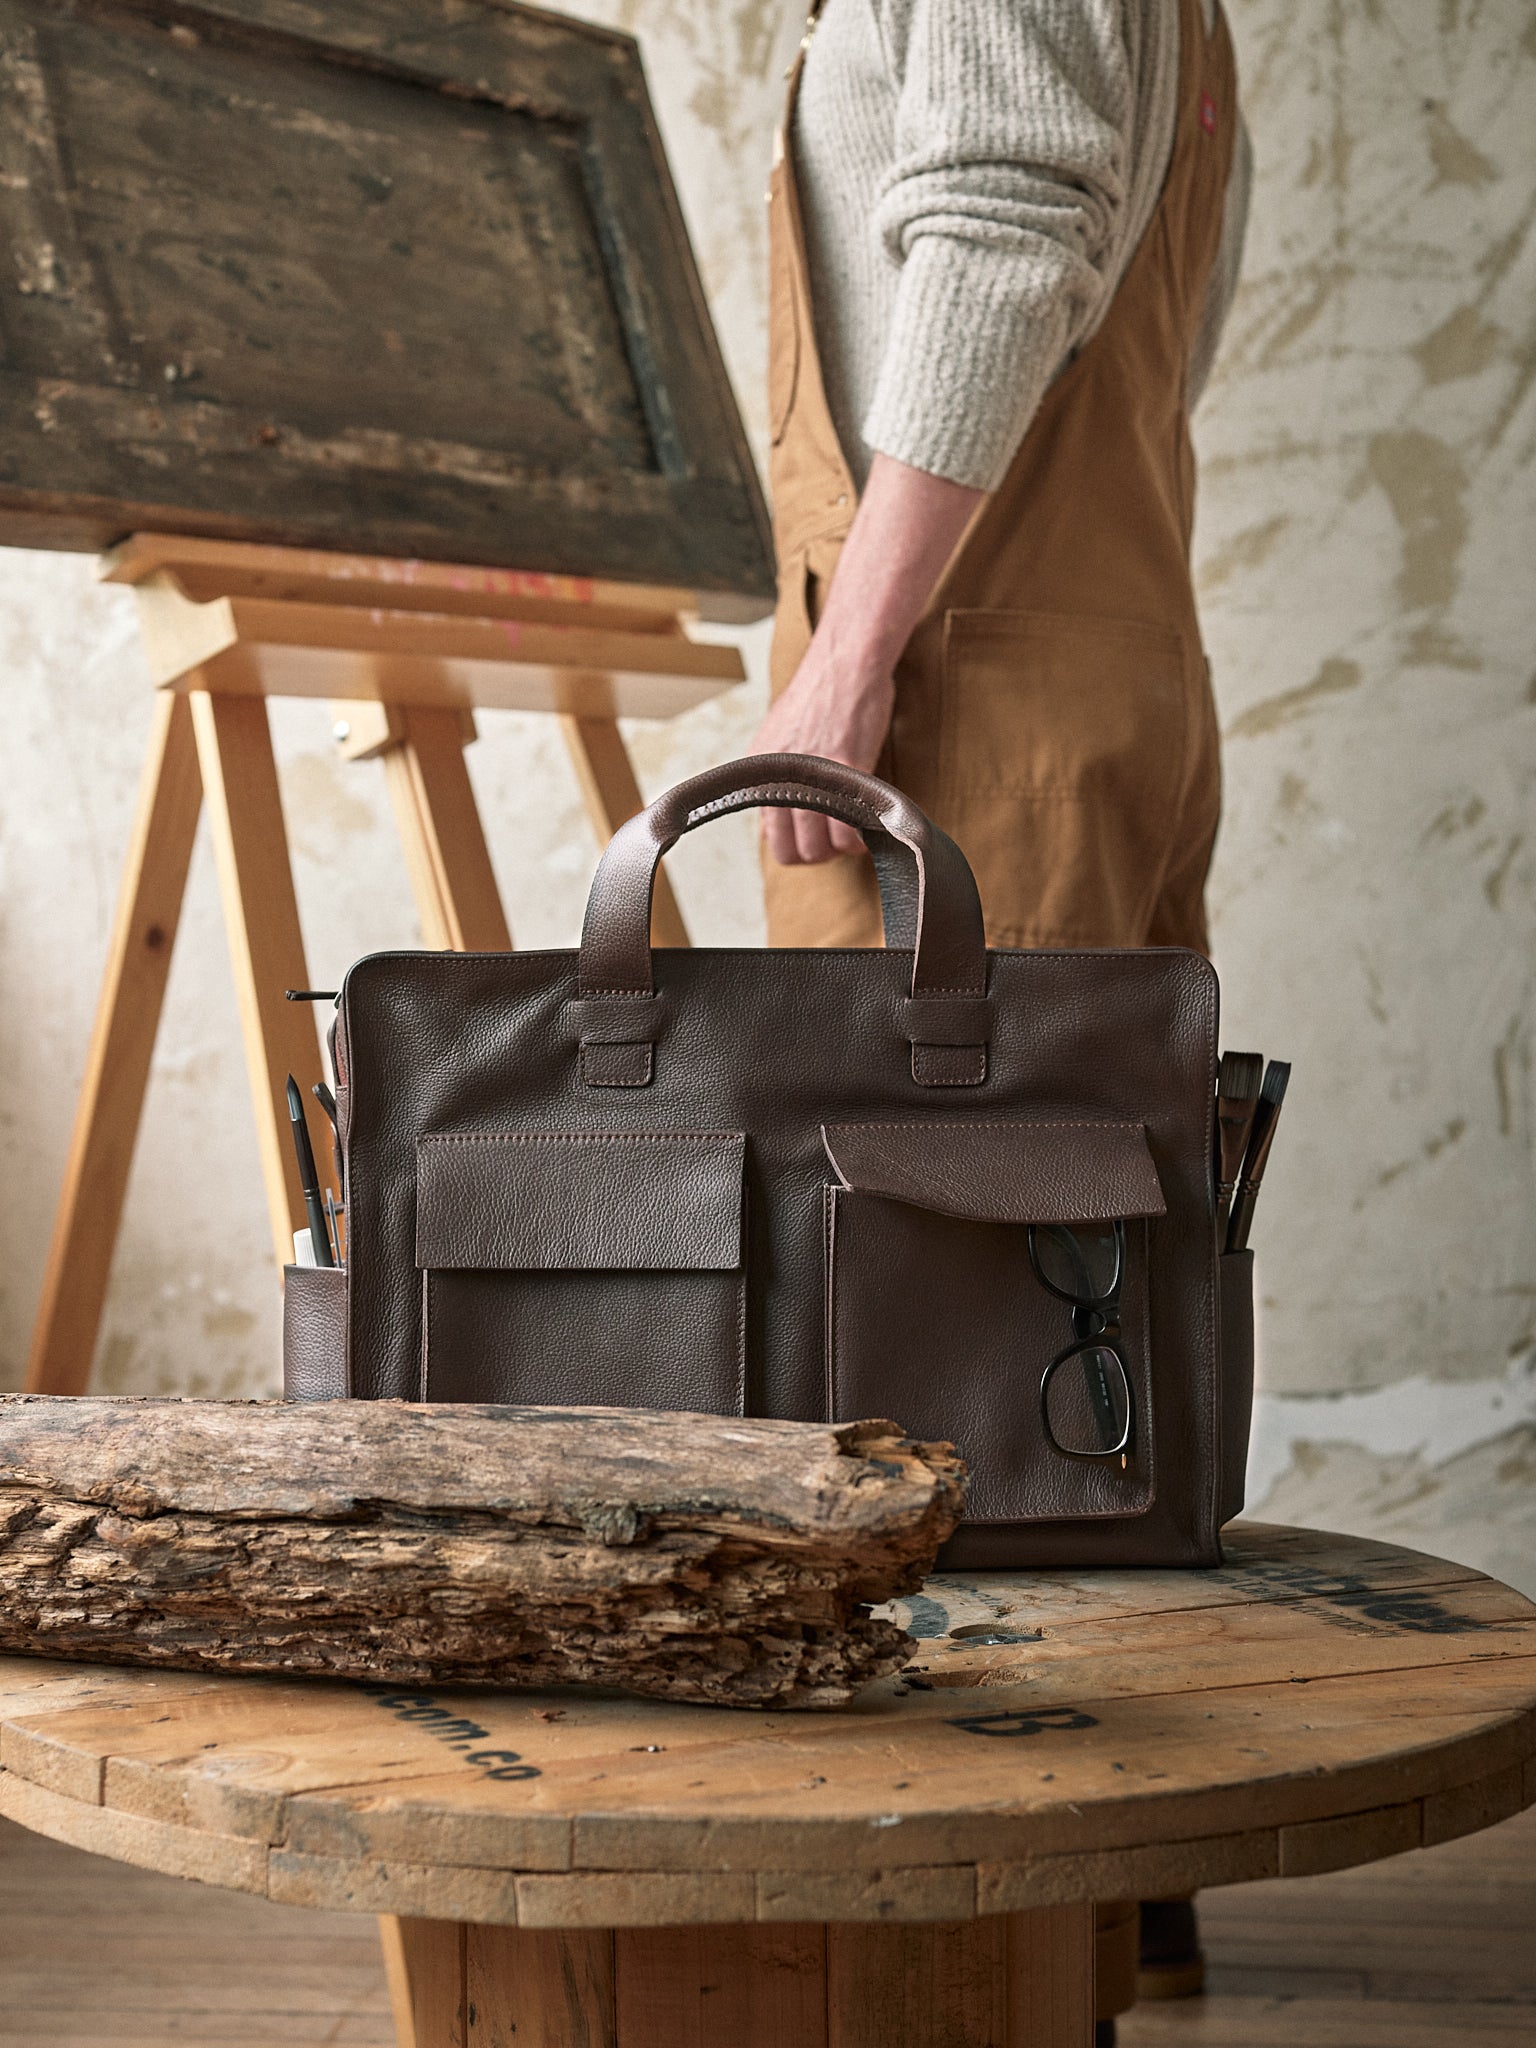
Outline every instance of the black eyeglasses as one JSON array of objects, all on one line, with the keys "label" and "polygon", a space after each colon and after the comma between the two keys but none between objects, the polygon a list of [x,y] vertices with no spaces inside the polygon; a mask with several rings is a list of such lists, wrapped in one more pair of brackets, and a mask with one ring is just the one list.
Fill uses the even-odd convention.
[{"label": "black eyeglasses", "polygon": [[1028,1251],[1033,1270],[1044,1287],[1071,1307],[1075,1342],[1053,1359],[1043,1373],[1040,1389],[1041,1418],[1049,1441],[1064,1456],[1082,1459],[1124,1458],[1132,1433],[1132,1396],[1121,1340],[1118,1299],[1127,1255],[1124,1225],[1118,1221],[1101,1225],[1033,1225],[1028,1230]]}]

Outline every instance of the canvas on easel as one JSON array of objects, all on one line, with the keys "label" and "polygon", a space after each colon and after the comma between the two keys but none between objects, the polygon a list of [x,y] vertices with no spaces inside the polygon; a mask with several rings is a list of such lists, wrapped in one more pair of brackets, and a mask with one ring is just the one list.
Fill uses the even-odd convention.
[{"label": "canvas on easel", "polygon": [[[313,1013],[282,994],[309,984],[265,699],[275,695],[331,699],[343,753],[382,758],[426,944],[464,951],[512,944],[463,756],[478,711],[511,707],[555,714],[599,841],[641,805],[619,717],[670,717],[743,679],[738,651],[690,636],[690,613],[760,615],[773,585],[766,513],[630,38],[498,0],[0,0],[0,225],[13,259],[0,278],[0,544],[105,550],[104,575],[135,590],[158,706],[48,1260],[27,1379],[33,1391],[82,1392],[90,1369],[198,818],[207,806],[233,963],[272,1231],[280,1263],[305,1217],[283,1107],[288,1071],[308,1090],[323,1072]],[[655,903],[658,943],[687,943],[677,903],[663,885]]]},{"label": "canvas on easel", "polygon": [[0,405],[0,544],[98,549],[141,529],[595,576],[765,598],[773,587],[766,517],[631,38],[501,0],[0,0]]}]

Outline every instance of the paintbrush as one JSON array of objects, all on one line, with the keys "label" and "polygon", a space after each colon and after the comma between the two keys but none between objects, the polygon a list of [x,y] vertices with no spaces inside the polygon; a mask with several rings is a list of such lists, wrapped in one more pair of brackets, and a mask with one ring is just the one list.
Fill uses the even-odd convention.
[{"label": "paintbrush", "polygon": [[1264,1077],[1233,1204],[1225,1249],[1229,1253],[1247,1250],[1257,1194],[1266,1166],[1291,1069],[1288,1062],[1271,1061]]},{"label": "paintbrush", "polygon": [[1220,1058],[1217,1085],[1217,1140],[1216,1177],[1218,1185],[1216,1232],[1218,1246],[1225,1242],[1233,1197],[1241,1172],[1265,1068],[1262,1054],[1226,1051]]}]

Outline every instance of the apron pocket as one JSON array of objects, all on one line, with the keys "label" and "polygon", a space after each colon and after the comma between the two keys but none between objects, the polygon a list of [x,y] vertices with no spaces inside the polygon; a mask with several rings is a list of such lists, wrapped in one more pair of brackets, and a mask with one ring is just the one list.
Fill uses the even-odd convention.
[{"label": "apron pocket", "polygon": [[532,1133],[428,1135],[417,1151],[417,1261],[423,1284],[423,1399],[626,1406],[740,1414],[745,1388],[744,1137],[740,1132]]},{"label": "apron pocket", "polygon": [[[972,1524],[1131,1516],[1153,1502],[1152,1393],[1147,1305],[1148,1220],[1164,1206],[1144,1131],[1134,1123],[1038,1121],[827,1126],[823,1136],[839,1183],[826,1189],[826,1342],[829,1414],[837,1422],[889,1415],[915,1437],[955,1441],[972,1474],[965,1519]],[[1118,1291],[1120,1342],[1130,1400],[1130,1439],[1123,1456],[1068,1457],[1049,1440],[1042,1413],[1042,1383],[1051,1362],[1078,1342],[1072,1307],[1038,1280],[1029,1252],[1029,1224],[1098,1226],[1122,1223],[1126,1253]],[[1073,1387],[1059,1370],[1052,1382],[1058,1431],[1115,1427],[1114,1402],[1085,1380],[1082,1413],[1074,1414]]]},{"label": "apron pocket", "polygon": [[1190,693],[1184,637],[1170,627],[1106,618],[1016,611],[960,610],[945,615],[938,817],[964,848],[979,881],[991,944],[1140,945],[1174,841],[1186,774]]}]

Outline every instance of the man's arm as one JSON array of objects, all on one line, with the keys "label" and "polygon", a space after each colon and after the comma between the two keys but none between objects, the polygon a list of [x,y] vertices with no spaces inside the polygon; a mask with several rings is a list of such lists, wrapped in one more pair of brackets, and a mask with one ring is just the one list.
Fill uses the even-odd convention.
[{"label": "man's arm", "polygon": [[[874,768],[891,720],[894,666],[984,493],[877,453],[810,646],[790,684],[775,702],[755,738],[753,751],[816,754],[865,770]],[[815,863],[863,848],[856,830],[815,812],[765,811],[764,832],[769,851],[780,864]]]},{"label": "man's arm", "polygon": [[[1120,0],[875,0],[880,37],[898,87],[892,161],[874,217],[864,226],[901,274],[879,374],[861,433],[873,463],[823,614],[804,661],[757,735],[757,746],[819,753],[868,769],[879,755],[893,706],[892,670],[984,492],[1000,482],[1051,377],[1102,299],[1115,226],[1123,209],[1135,87]],[[779,862],[818,861],[862,845],[855,833],[818,816],[776,812],[765,818],[766,844]]]}]

